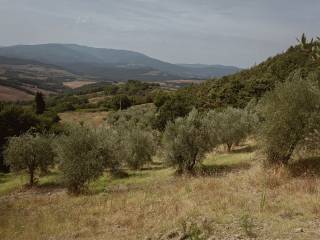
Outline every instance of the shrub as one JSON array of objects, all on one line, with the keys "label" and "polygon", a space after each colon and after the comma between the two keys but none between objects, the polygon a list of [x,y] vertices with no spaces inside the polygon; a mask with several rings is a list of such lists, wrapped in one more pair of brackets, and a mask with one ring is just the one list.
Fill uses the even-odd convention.
[{"label": "shrub", "polygon": [[126,152],[124,151],[125,147],[125,145],[122,138],[120,132],[113,128],[102,128],[104,129],[99,129],[99,141],[98,146],[102,159],[105,168],[111,169],[111,173],[117,173],[123,162],[126,156]]},{"label": "shrub", "polygon": [[135,169],[140,169],[141,167],[147,163],[152,161],[152,158],[155,152],[155,147],[153,135],[148,131],[147,131],[134,127],[127,131],[126,132],[124,138],[125,147],[124,151],[126,151],[126,160],[125,160],[128,167],[137,170]]},{"label": "shrub", "polygon": [[68,135],[62,136],[59,140],[57,144],[57,155],[60,162],[60,168],[62,172],[65,182],[69,191],[73,193],[79,193],[84,189],[86,184],[93,180],[97,178],[103,173],[104,165],[104,160],[102,156],[102,151],[99,147],[99,137],[96,132],[96,131],[82,127],[78,127],[71,130]]},{"label": "shrub", "polygon": [[8,145],[4,153],[5,158],[5,162],[9,165],[11,170],[16,171],[27,170],[29,177],[29,184],[32,186],[34,182],[36,170],[47,170],[47,167],[53,164],[54,158],[54,153],[51,146],[51,138],[39,134],[33,135],[29,133],[26,133],[18,137],[13,137],[9,139]]},{"label": "shrub", "polygon": [[208,125],[212,134],[211,138],[212,137],[216,138],[220,144],[225,144],[227,147],[229,153],[233,145],[238,144],[242,140],[246,138],[253,128],[257,120],[254,114],[250,114],[247,110],[240,109],[236,109],[231,107],[229,107],[220,112],[214,111],[210,111],[207,115]]},{"label": "shrub", "polygon": [[45,104],[44,98],[42,93],[41,92],[37,92],[35,98],[35,110],[36,114],[43,114],[45,110],[46,107]]},{"label": "shrub", "polygon": [[301,79],[299,76],[292,80],[276,86],[275,90],[266,94],[262,100],[259,109],[264,121],[261,128],[262,143],[265,148],[268,163],[287,164],[296,148],[300,144],[304,144],[304,141],[318,129],[320,108],[320,91],[311,81]]},{"label": "shrub", "polygon": [[201,161],[205,153],[211,149],[215,144],[213,141],[210,141],[210,134],[207,129],[205,122],[202,116],[198,111],[194,109],[190,112],[188,116],[184,118],[179,118],[174,122],[170,122],[167,126],[164,133],[163,140],[164,152],[165,158],[169,164],[176,167],[179,173],[192,172],[196,164]]},{"label": "shrub", "polygon": [[151,121],[152,122],[153,121],[155,114],[155,107],[151,104],[145,104],[147,105],[135,106],[130,108],[126,110],[121,111],[111,112],[108,114],[107,121],[108,124],[115,127],[117,126],[122,127],[126,126],[128,128],[132,126],[140,127],[142,129],[151,129],[152,127]]},{"label": "shrub", "polygon": [[3,106],[0,112],[0,170],[7,170],[3,163],[2,157],[2,152],[7,141],[9,137],[17,136],[26,132],[32,127],[37,127],[40,123],[40,119],[36,115],[31,112],[24,110],[23,108],[12,105],[7,106]]},{"label": "shrub", "polygon": [[129,108],[131,105],[132,107],[132,102],[128,97],[128,96],[124,94],[120,94],[112,97],[110,101],[110,107],[114,110],[121,110]]},{"label": "shrub", "polygon": [[173,121],[177,118],[180,117],[185,117],[192,110],[192,106],[190,102],[185,95],[181,95],[177,94],[169,97],[165,97],[157,103],[160,107],[157,113],[153,123],[153,127],[158,130],[162,131],[166,129],[165,128],[168,122]]}]

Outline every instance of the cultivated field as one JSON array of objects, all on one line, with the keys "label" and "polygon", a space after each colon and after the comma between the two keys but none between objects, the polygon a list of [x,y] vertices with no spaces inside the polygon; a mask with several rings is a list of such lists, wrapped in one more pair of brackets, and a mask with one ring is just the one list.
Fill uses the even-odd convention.
[{"label": "cultivated field", "polygon": [[0,101],[10,102],[23,101],[28,101],[33,99],[34,97],[34,96],[23,91],[13,88],[4,86],[0,86]]},{"label": "cultivated field", "polygon": [[72,81],[68,82],[64,82],[63,85],[72,89],[74,89],[79,88],[83,86],[93,84],[97,82],[94,81]]},{"label": "cultivated field", "polygon": [[111,239],[185,239],[176,237],[187,233],[195,239],[298,239],[320,239],[320,180],[318,176],[305,175],[300,176],[282,168],[268,172],[261,167],[259,156],[252,146],[243,146],[229,154],[219,152],[208,155],[198,176],[175,177],[174,171],[158,162],[141,171],[130,171],[128,177],[122,178],[111,177],[108,173],[90,185],[88,194],[80,196],[69,196],[61,185],[59,173],[55,172],[39,180],[39,187],[27,190],[22,186],[27,180],[13,175],[0,175],[0,231],[1,239]]}]

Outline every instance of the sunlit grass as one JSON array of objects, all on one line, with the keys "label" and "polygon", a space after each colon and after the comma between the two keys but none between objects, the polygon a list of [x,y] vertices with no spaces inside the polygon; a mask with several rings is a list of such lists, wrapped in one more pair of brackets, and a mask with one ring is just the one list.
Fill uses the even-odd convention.
[{"label": "sunlit grass", "polygon": [[249,152],[239,153],[234,153],[230,152],[232,153],[224,153],[220,154],[212,153],[207,156],[203,163],[205,165],[234,165],[242,163],[248,163],[254,159],[254,153]]},{"label": "sunlit grass", "polygon": [[[205,217],[213,230],[214,235],[218,239],[232,239],[234,235],[244,234],[244,215],[253,221],[254,225],[252,230],[259,238],[274,239],[291,239],[292,234],[296,234],[297,239],[319,239],[315,232],[317,225],[310,224],[320,213],[320,187],[318,178],[302,178],[292,179],[268,172],[261,168],[255,159],[254,152],[248,150],[240,149],[230,153],[210,153],[203,163],[209,168],[216,169],[225,173],[218,176],[176,176],[173,169],[164,167],[161,163],[155,164],[143,170],[136,171],[126,170],[128,177],[113,177],[109,172],[105,172],[103,176],[89,185],[89,194],[75,196],[67,194],[61,182],[61,176],[58,170],[53,170],[50,174],[39,179],[39,189],[26,190],[22,195],[12,195],[13,197],[0,197],[0,231],[2,239],[127,239],[144,239],[157,233],[165,233],[180,226],[183,221]],[[27,176],[20,177],[13,174],[1,174],[0,179],[0,195],[4,196],[8,193],[23,187],[27,182]],[[294,233],[294,229],[299,227],[303,228],[305,233]]]},{"label": "sunlit grass", "polygon": [[0,173],[0,196],[5,195],[14,191],[20,188],[28,182],[28,179],[26,175],[24,174],[20,175],[12,174],[14,173],[3,174],[5,173]]}]

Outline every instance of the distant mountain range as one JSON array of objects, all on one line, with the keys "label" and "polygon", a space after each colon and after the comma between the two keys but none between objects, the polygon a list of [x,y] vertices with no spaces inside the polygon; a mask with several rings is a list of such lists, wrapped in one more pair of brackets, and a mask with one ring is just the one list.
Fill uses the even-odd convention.
[{"label": "distant mountain range", "polygon": [[237,72],[241,69],[232,66],[189,64],[172,64],[152,58],[140,53],[131,51],[99,48],[87,47],[74,44],[41,44],[39,45],[19,45],[7,47],[0,47],[0,56],[17,59],[30,60],[39,63],[54,65],[74,74],[94,77],[98,80],[115,81],[125,81],[130,79],[147,80],[151,81],[185,79],[205,79],[215,77],[219,77],[232,74]]}]

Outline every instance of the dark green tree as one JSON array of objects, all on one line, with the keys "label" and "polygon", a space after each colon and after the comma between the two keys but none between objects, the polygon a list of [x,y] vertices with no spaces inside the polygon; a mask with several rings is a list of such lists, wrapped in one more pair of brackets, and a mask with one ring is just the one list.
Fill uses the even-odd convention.
[{"label": "dark green tree", "polygon": [[37,127],[40,125],[40,121],[34,113],[25,110],[19,107],[13,105],[9,105],[2,108],[0,112],[0,171],[7,171],[8,169],[3,163],[3,157],[2,152],[7,141],[9,137],[18,136],[26,132],[32,127]]},{"label": "dark green tree", "polygon": [[123,110],[128,108],[132,105],[132,101],[129,99],[127,95],[123,94],[121,94],[114,96],[111,100],[111,104],[110,104],[112,109],[115,110]]},{"label": "dark green tree", "polygon": [[36,114],[43,114],[45,110],[46,106],[45,107],[45,102],[43,96],[44,95],[40,92],[37,92],[35,98],[35,108]]},{"label": "dark green tree", "polygon": [[278,84],[274,91],[267,93],[260,103],[260,113],[264,120],[260,130],[263,143],[267,157],[267,163],[276,164],[287,164],[298,145],[304,144],[305,140],[311,137],[313,133],[320,131],[319,123],[320,109],[320,90],[312,81],[303,79],[298,76],[297,78],[282,84]]},{"label": "dark green tree", "polygon": [[51,137],[35,134],[26,133],[18,137],[13,137],[9,139],[8,145],[4,151],[5,161],[10,167],[10,169],[17,172],[25,170],[29,175],[29,184],[30,186],[34,185],[35,181],[35,175],[37,171],[40,172],[40,170],[47,170],[48,166],[52,165],[54,161],[54,153],[51,146]]},{"label": "dark green tree", "polygon": [[191,100],[187,98],[187,96],[181,94],[177,94],[171,96],[166,100],[164,102],[158,110],[155,119],[153,123],[153,127],[163,132],[168,122],[173,121],[177,118],[186,116],[192,109],[192,105],[190,101]]},{"label": "dark green tree", "polygon": [[203,115],[194,109],[184,118],[179,118],[172,122],[168,123],[168,124],[163,135],[163,150],[165,158],[168,164],[176,168],[178,173],[192,173],[196,165],[201,162],[201,161],[207,152],[214,148],[217,142],[212,140],[211,138],[209,129],[206,124],[207,122],[203,117]]}]

